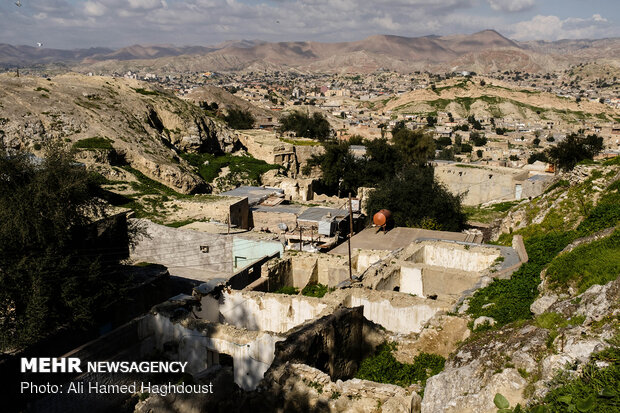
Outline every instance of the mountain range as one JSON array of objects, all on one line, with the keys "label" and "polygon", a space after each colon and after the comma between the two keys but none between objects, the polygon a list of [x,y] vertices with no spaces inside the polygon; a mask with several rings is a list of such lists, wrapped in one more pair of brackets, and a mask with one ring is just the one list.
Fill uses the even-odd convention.
[{"label": "mountain range", "polygon": [[75,70],[109,70],[131,68],[135,70],[165,68],[170,70],[187,71],[266,70],[264,69],[337,72],[367,72],[382,68],[406,72],[417,70],[443,71],[448,70],[471,70],[480,72],[517,69],[535,72],[562,69],[576,62],[604,60],[613,64],[620,62],[620,38],[592,40],[564,40],[552,42],[541,41],[519,42],[511,40],[492,30],[465,35],[410,37],[387,35],[375,35],[359,41],[330,43],[318,42],[268,42],[257,40],[231,41],[212,46],[189,46],[155,45],[151,46],[135,45],[119,49],[97,48],[69,50],[52,49],[0,44],[0,67],[10,68],[52,64],[63,64]]}]

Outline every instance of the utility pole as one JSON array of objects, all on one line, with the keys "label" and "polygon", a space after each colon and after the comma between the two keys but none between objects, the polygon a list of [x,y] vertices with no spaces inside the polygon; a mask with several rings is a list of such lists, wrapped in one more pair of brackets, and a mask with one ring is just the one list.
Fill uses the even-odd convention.
[{"label": "utility pole", "polygon": [[348,243],[349,263],[349,273],[351,283],[353,281],[352,274],[352,268],[351,247],[351,239],[353,235],[353,226],[351,197],[351,193],[349,191],[349,215],[350,227],[350,231],[348,239]]}]

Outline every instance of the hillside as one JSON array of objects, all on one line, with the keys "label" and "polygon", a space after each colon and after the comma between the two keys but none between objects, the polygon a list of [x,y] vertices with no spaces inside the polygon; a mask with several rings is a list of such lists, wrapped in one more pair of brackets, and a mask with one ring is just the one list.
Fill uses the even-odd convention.
[{"label": "hillside", "polygon": [[501,224],[500,244],[509,246],[514,234],[523,236],[529,260],[507,279],[496,279],[466,300],[457,313],[469,317],[472,333],[449,357],[444,371],[428,380],[424,393],[422,412],[455,411],[444,406],[455,406],[460,411],[495,412],[500,405],[512,411],[542,412],[579,411],[605,412],[617,406],[620,396],[617,392],[619,380],[620,323],[618,318],[620,298],[620,168],[617,159],[578,166],[574,171],[561,175],[561,180],[544,194],[530,202],[526,200],[513,207]]},{"label": "hillside", "polygon": [[219,87],[207,85],[202,87],[196,88],[183,97],[197,105],[202,101],[209,103],[216,102],[219,106],[220,109],[239,108],[246,110],[253,114],[255,118],[258,117],[270,117],[277,118],[278,114],[268,109],[261,108],[251,103],[228,92],[224,89]]},{"label": "hillside", "polygon": [[532,72],[547,72],[565,68],[572,64],[588,61],[604,60],[611,64],[617,64],[620,57],[620,39],[584,40],[549,42],[531,42],[521,43],[510,40],[493,30],[485,30],[474,34],[446,36],[405,37],[390,35],[375,35],[358,41],[329,43],[308,41],[293,42],[231,41],[212,46],[193,46],[179,47],[167,45],[142,46],[134,45],[116,50],[104,49],[60,50],[22,46],[0,45],[0,65],[6,68],[61,63],[83,72],[104,70],[122,72],[127,70],[212,71],[245,70],[291,70],[331,72],[370,72],[383,68],[407,73],[416,70],[429,70],[439,72],[455,70],[468,70],[482,73],[495,70],[524,70]]},{"label": "hillside", "polygon": [[231,152],[237,143],[236,135],[219,121],[205,115],[204,111],[189,102],[178,99],[169,92],[152,88],[148,84],[132,80],[92,77],[70,74],[47,79],[0,74],[0,142],[10,148],[27,150],[40,155],[46,143],[61,142],[81,148],[77,158],[87,163],[95,162],[103,167],[101,171],[105,176],[123,175],[118,166],[126,164],[150,178],[183,193],[189,193],[206,189],[205,182],[193,172],[187,163],[177,155],[182,152],[201,152],[218,153]]},{"label": "hillside", "polygon": [[376,101],[376,105],[384,105],[383,110],[390,110],[396,113],[431,113],[439,111],[445,111],[462,117],[466,117],[473,114],[477,117],[507,117],[513,115],[518,119],[526,119],[530,121],[545,120],[563,120],[571,122],[577,122],[588,117],[596,117],[602,120],[612,120],[619,116],[610,107],[596,102],[583,101],[578,103],[574,99],[561,98],[549,93],[526,89],[518,90],[511,88],[499,81],[489,79],[484,86],[480,86],[479,80],[450,80],[437,84],[434,91],[430,88],[412,91],[388,101]]}]

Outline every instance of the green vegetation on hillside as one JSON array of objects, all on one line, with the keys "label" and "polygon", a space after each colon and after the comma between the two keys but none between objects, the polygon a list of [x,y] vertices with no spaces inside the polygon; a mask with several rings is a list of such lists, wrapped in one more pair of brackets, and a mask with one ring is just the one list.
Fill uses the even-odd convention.
[{"label": "green vegetation on hillside", "polygon": [[112,140],[108,138],[95,136],[97,137],[82,139],[74,143],[73,147],[77,149],[104,149],[108,150],[113,149],[111,144]]},{"label": "green vegetation on hillside", "polygon": [[445,363],[445,359],[441,356],[435,354],[421,353],[415,357],[413,364],[398,362],[392,353],[397,349],[396,343],[385,343],[378,348],[376,354],[363,360],[356,375],[357,378],[382,383],[395,384],[406,388],[412,384],[417,383],[424,387],[428,378],[439,373],[443,370]]},{"label": "green vegetation on hillside", "polygon": [[593,354],[590,361],[580,372],[578,377],[567,372],[560,373],[548,384],[551,389],[542,400],[536,402],[526,410],[531,413],[553,413],[576,412],[609,413],[620,410],[620,334],[616,334],[609,342],[610,347],[600,352]]},{"label": "green vegetation on hillside", "polygon": [[556,233],[534,236],[525,240],[525,246],[530,260],[513,273],[510,279],[496,279],[488,286],[477,291],[470,300],[467,312],[474,318],[485,316],[491,317],[497,321],[496,328],[517,320],[527,319],[531,318],[530,305],[538,295],[538,286],[540,282],[540,273],[547,264],[567,245],[576,237],[572,231],[565,233]]},{"label": "green vegetation on hillside", "polygon": [[570,284],[576,286],[579,294],[594,284],[604,284],[617,278],[620,274],[620,228],[609,237],[585,245],[579,246],[569,253],[562,254],[554,259],[548,267],[546,276],[550,287],[559,290],[566,290]]},{"label": "green vegetation on hillside", "polygon": [[134,91],[140,94],[149,96],[150,95],[156,96],[161,94],[159,92],[142,88],[132,88]]},{"label": "green vegetation on hillside", "polygon": [[237,175],[250,182],[255,185],[260,185],[261,181],[261,175],[270,170],[282,168],[278,165],[269,164],[264,161],[248,156],[236,156],[229,154],[218,156],[206,153],[197,154],[193,153],[184,153],[180,156],[196,169],[199,175],[207,182],[212,182],[217,178],[222,168],[229,167],[231,175]]},{"label": "green vegetation on hillside", "polygon": [[[477,291],[470,300],[467,312],[474,318],[481,316],[493,317],[497,322],[496,328],[517,320],[527,319],[531,317],[529,307],[538,295],[541,271],[549,264],[547,275],[555,289],[566,289],[571,282],[582,292],[595,283],[605,283],[616,278],[620,272],[620,230],[616,230],[612,236],[589,244],[577,247],[574,251],[557,256],[559,252],[576,239],[586,237],[604,229],[620,225],[620,180],[613,181],[603,192],[596,206],[592,206],[592,198],[594,181],[603,177],[603,172],[595,170],[590,178],[583,182],[567,189],[565,185],[560,185],[545,195],[554,206],[548,212],[540,224],[533,224],[512,233],[500,235],[500,243],[508,245],[514,233],[523,235],[529,261],[521,266],[508,280],[496,280],[488,286]],[[530,221],[539,213],[541,200],[537,198],[528,203],[526,209],[526,218]],[[562,194],[567,194],[558,202],[553,201]],[[616,171],[608,171],[608,176],[615,176]]]}]

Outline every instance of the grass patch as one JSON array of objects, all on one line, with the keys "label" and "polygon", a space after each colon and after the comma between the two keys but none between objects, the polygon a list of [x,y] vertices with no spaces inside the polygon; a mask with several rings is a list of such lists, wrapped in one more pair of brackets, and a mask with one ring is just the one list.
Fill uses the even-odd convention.
[{"label": "grass patch", "polygon": [[492,317],[498,323],[493,327],[498,328],[511,322],[531,318],[530,306],[538,294],[537,286],[540,282],[540,272],[559,252],[575,238],[573,231],[568,233],[539,235],[525,240],[525,245],[530,260],[521,266],[508,280],[496,279],[488,286],[477,291],[470,300],[469,307],[467,311],[474,319],[483,316]]},{"label": "grass patch", "polygon": [[152,95],[156,96],[161,94],[160,93],[156,91],[144,89],[145,88],[132,88],[135,92],[144,95]]},{"label": "grass patch", "polygon": [[322,298],[329,290],[328,287],[322,284],[315,284],[313,285],[308,285],[302,289],[302,295],[312,297]]},{"label": "grass patch", "polygon": [[300,293],[299,292],[298,288],[290,286],[284,286],[274,291],[274,293],[281,294],[293,295],[297,295]]},{"label": "grass patch", "polygon": [[611,236],[588,244],[580,246],[569,252],[556,257],[549,266],[547,272],[547,278],[551,288],[566,289],[569,285],[573,285],[578,289],[578,293],[582,293],[591,286],[597,284],[603,285],[617,278],[620,273],[620,229],[617,229]]},{"label": "grass patch", "polygon": [[504,217],[513,206],[518,205],[520,201],[510,201],[491,205],[486,207],[476,206],[466,206],[462,208],[467,216],[468,220],[485,223],[490,223],[500,218]]},{"label": "grass patch", "polygon": [[378,382],[398,385],[403,387],[407,387],[415,383],[419,383],[423,388],[428,378],[439,373],[443,370],[445,363],[445,359],[441,356],[433,354],[421,353],[415,357],[413,364],[399,362],[394,357],[392,353],[397,349],[396,343],[385,343],[379,347],[376,354],[363,360],[356,375],[357,378]]},{"label": "grass patch", "polygon": [[198,174],[207,182],[211,182],[217,178],[222,168],[229,167],[231,174],[239,174],[243,175],[249,180],[256,184],[260,184],[261,180],[261,175],[272,169],[278,169],[282,166],[265,163],[265,161],[259,160],[249,156],[235,156],[228,154],[217,156],[205,153],[201,154],[195,154],[185,153],[180,156],[197,169]]},{"label": "grass patch", "polygon": [[79,149],[87,149],[91,150],[100,149],[110,150],[114,148],[111,145],[112,140],[108,138],[95,136],[97,137],[88,138],[80,140],[74,143],[72,147]]},{"label": "grass patch", "polygon": [[616,165],[620,165],[620,156],[615,156],[615,157],[608,159],[603,162],[603,165],[608,166]]}]

